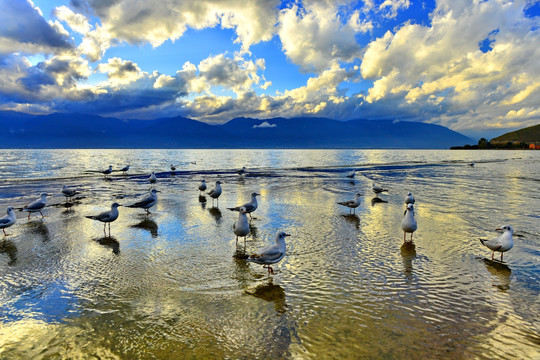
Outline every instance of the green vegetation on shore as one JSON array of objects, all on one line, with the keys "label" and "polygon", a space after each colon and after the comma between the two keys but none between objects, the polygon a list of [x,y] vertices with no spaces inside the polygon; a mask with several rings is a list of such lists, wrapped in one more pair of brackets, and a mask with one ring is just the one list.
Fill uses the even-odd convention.
[{"label": "green vegetation on shore", "polygon": [[476,145],[453,146],[451,149],[536,149],[536,150],[540,149],[540,124],[537,125],[506,133],[489,141],[485,138],[481,138]]}]

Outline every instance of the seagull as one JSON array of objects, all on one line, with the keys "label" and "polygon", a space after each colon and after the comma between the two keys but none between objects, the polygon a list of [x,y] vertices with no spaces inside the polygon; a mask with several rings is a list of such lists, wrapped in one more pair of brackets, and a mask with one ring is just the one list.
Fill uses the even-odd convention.
[{"label": "seagull", "polygon": [[172,163],[170,166],[171,171],[175,172],[174,171],[176,170],[176,168]]},{"label": "seagull", "polygon": [[246,169],[245,165],[241,170],[237,171],[237,174],[241,176],[245,174],[246,170]]},{"label": "seagull", "polygon": [[30,219],[30,216],[32,212],[38,212],[42,215],[42,219],[44,216],[41,211],[46,205],[46,197],[50,195],[51,194],[43,193],[40,196],[40,198],[25,206],[22,210],[28,212],[28,219]]},{"label": "seagull", "polygon": [[404,199],[405,204],[414,204],[415,202],[415,200],[411,192],[409,192],[405,198],[405,201]]},{"label": "seagull", "polygon": [[348,178],[349,178],[353,179],[355,176],[355,170],[351,170],[353,171],[349,173],[345,176]]},{"label": "seagull", "polygon": [[356,193],[354,199],[342,202],[338,202],[338,204],[345,206],[350,208],[350,213],[352,209],[353,210],[355,215],[355,209],[359,206],[360,202],[360,198],[361,194],[360,193]]},{"label": "seagull", "polygon": [[215,187],[207,193],[213,199],[213,203],[214,203],[214,199],[218,199],[222,192],[222,189],[220,185],[222,183],[218,180],[217,182],[216,180]]},{"label": "seagull", "polygon": [[71,200],[72,197],[80,193],[79,192],[78,190],[68,188],[66,185],[63,185],[61,190],[63,195],[66,197],[66,200]]},{"label": "seagull", "polygon": [[148,181],[152,184],[156,183],[157,179],[154,172],[153,171],[148,179]]},{"label": "seagull", "polygon": [[251,262],[263,265],[263,268],[267,268],[270,275],[275,273],[270,265],[278,262],[284,257],[286,252],[286,248],[285,237],[292,235],[283,232],[278,232],[275,239],[275,243],[259,250],[251,255],[245,260]]},{"label": "seagull", "polygon": [[246,213],[250,215],[250,219],[251,217],[251,213],[257,209],[258,205],[257,201],[256,196],[260,196],[260,194],[253,192],[251,195],[251,201],[247,203],[237,207],[233,208],[228,208],[229,210],[234,211],[240,211],[241,208],[244,208]]},{"label": "seagull", "polygon": [[475,166],[475,162],[473,160],[470,164],[469,162],[469,166],[474,167]]},{"label": "seagull", "polygon": [[201,180],[201,183],[198,188],[201,191],[199,192],[204,192],[207,188],[207,186],[205,180],[203,180],[205,179]]},{"label": "seagull", "polygon": [[119,171],[122,171],[125,175],[130,168],[130,165],[128,165],[126,166]]},{"label": "seagull", "polygon": [[239,215],[237,220],[233,225],[233,231],[236,236],[236,245],[238,245],[238,237],[244,237],[244,244],[245,246],[246,236],[250,233],[250,229],[246,214],[246,210],[244,207],[240,207],[238,211],[239,211]]},{"label": "seagull", "polygon": [[492,250],[492,260],[494,260],[494,252],[496,251],[501,253],[500,261],[504,260],[503,259],[503,253],[512,249],[513,245],[513,241],[512,237],[514,229],[509,225],[505,225],[501,228],[495,229],[500,231],[500,230],[504,231],[503,234],[498,237],[494,238],[490,240],[480,240],[482,244]]},{"label": "seagull", "polygon": [[406,241],[406,233],[410,233],[411,235],[411,240],[412,242],[413,232],[418,229],[417,228],[417,223],[414,217],[414,209],[413,204],[408,204],[404,214],[405,215],[402,221],[402,222],[401,226],[404,232],[404,241]]},{"label": "seagull", "polygon": [[105,175],[105,177],[110,174],[112,173],[112,167],[113,166],[109,165],[109,168],[106,170],[100,172]]},{"label": "seagull", "polygon": [[104,232],[106,236],[106,227],[108,222],[109,226],[109,237],[110,235],[110,223],[114,221],[118,218],[119,214],[118,207],[123,205],[121,205],[115,202],[111,206],[111,210],[103,212],[97,215],[90,216],[86,216],[86,218],[94,220],[97,220],[104,223]]},{"label": "seagull", "polygon": [[5,232],[5,228],[7,228],[13,225],[16,221],[16,217],[14,212],[14,208],[10,206],[10,207],[7,208],[7,215],[1,218],[0,219],[0,227],[2,230],[4,234],[4,236],[10,236]]},{"label": "seagull", "polygon": [[157,193],[160,190],[152,189],[148,195],[135,203],[127,206],[127,207],[134,208],[142,208],[146,210],[147,214],[150,214],[149,209],[157,203]]},{"label": "seagull", "polygon": [[372,185],[372,191],[377,194],[378,194],[382,192],[386,192],[388,191],[387,189],[383,189],[383,188],[375,184],[377,183],[373,182]]}]

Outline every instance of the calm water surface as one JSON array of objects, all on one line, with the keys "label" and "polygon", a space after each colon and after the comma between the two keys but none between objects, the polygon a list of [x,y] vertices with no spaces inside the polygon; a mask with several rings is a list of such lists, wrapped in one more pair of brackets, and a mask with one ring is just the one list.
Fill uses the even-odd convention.
[{"label": "calm water surface", "polygon": [[[540,359],[540,151],[283,150],[2,150],[0,160],[0,212],[8,206],[22,207],[44,192],[52,193],[44,218],[34,215],[29,222],[21,211],[8,237],[0,241],[0,359],[54,359],[58,358],[145,359],[211,358],[372,359],[494,359]],[[237,214],[226,209],[248,201],[252,191],[262,193],[246,244],[248,253],[270,242],[279,229],[289,232],[287,257],[275,266],[276,273],[271,279],[261,266],[234,259],[236,240],[231,228]],[[148,172],[158,173],[159,202],[147,218],[143,210],[120,207],[120,218],[112,224],[111,237],[104,237],[102,224],[83,217],[108,209],[113,201],[128,205],[149,191]],[[515,227],[514,248],[504,256],[504,264],[486,260],[492,254],[478,240],[499,235],[494,229],[505,224]],[[403,198],[409,190],[415,195],[418,227],[412,244],[404,243],[400,225],[404,209]],[[218,207],[212,207],[211,197],[201,202],[197,186],[202,177],[211,185],[218,179],[224,183]],[[364,195],[355,216],[335,202],[351,199],[356,191]],[[80,187],[81,193],[69,207],[60,192],[62,184]],[[132,166],[127,175],[116,173],[108,180],[91,170],[118,169],[128,164]],[[390,190],[375,200],[370,188],[373,180]],[[358,170],[354,183],[343,176],[354,168]],[[234,171],[246,165],[248,174],[240,178]],[[178,166],[175,175],[168,170],[171,162]]]}]

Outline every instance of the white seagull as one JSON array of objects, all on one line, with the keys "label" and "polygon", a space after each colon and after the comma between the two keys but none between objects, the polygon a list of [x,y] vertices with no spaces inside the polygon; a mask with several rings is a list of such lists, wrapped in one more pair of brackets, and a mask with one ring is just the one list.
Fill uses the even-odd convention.
[{"label": "white seagull", "polygon": [[254,191],[251,195],[251,201],[247,203],[237,207],[233,208],[228,208],[229,210],[234,211],[240,211],[241,207],[245,209],[246,214],[250,214],[249,215],[251,219],[251,213],[255,211],[257,209],[258,205],[256,197],[261,195],[259,194],[255,192]]},{"label": "white seagull", "polygon": [[125,175],[126,173],[130,168],[130,165],[128,165],[123,168],[119,170],[122,171]]},{"label": "white seagull", "polygon": [[246,170],[246,169],[245,165],[241,170],[237,171],[237,174],[241,176],[245,174]]},{"label": "white seagull", "polygon": [[131,205],[127,205],[127,207],[134,208],[142,208],[146,210],[147,214],[150,213],[148,208],[150,208],[156,204],[158,199],[157,197],[157,193],[160,190],[152,189],[149,194],[140,200]]},{"label": "white seagull", "polygon": [[66,185],[63,185],[61,190],[63,195],[66,197],[66,200],[71,200],[72,197],[80,193],[79,192],[78,190],[68,188]]},{"label": "white seagull", "polygon": [[269,274],[274,274],[272,267],[270,265],[278,262],[285,256],[286,252],[286,248],[285,237],[292,236],[282,231],[277,233],[275,240],[275,244],[273,244],[261,249],[249,256],[246,260],[252,262],[263,265],[263,268],[267,268]]},{"label": "white seagull", "polygon": [[376,184],[374,181],[372,184],[372,191],[377,194],[378,194],[382,192],[387,192],[388,190],[383,188],[380,186],[376,185]]},{"label": "white seagull", "polygon": [[44,216],[41,211],[42,210],[43,210],[46,205],[46,197],[50,195],[46,193],[41,193],[40,198],[25,206],[25,207],[21,210],[29,213],[28,215],[28,219],[30,219],[30,217],[31,213],[35,212],[39,212],[42,216],[43,219],[45,217]]},{"label": "white seagull", "polygon": [[113,166],[109,165],[109,168],[106,170],[100,172],[105,175],[105,177],[110,174],[112,173],[112,167]]},{"label": "white seagull", "polygon": [[415,200],[411,192],[409,192],[405,198],[404,200],[405,204],[414,204],[415,202]]},{"label": "white seagull", "polygon": [[510,250],[513,246],[513,240],[512,236],[514,231],[511,225],[505,225],[501,228],[497,228],[496,230],[504,230],[503,234],[498,237],[494,238],[490,240],[480,240],[482,244],[492,250],[492,260],[494,260],[494,252],[496,251],[501,253],[500,261],[504,260],[503,259],[503,253]]},{"label": "white seagull", "polygon": [[157,179],[154,172],[153,171],[148,179],[148,181],[152,184],[156,183]]},{"label": "white seagull", "polygon": [[222,192],[221,183],[219,180],[217,182],[216,180],[215,187],[207,193],[212,198],[212,202],[214,203],[214,199],[218,199]]},{"label": "white seagull", "polygon": [[351,178],[352,180],[355,176],[355,172],[354,168],[351,172],[346,175],[347,178]]},{"label": "white seagull", "polygon": [[104,232],[106,236],[106,227],[108,222],[109,226],[109,237],[110,235],[110,223],[114,221],[118,218],[119,214],[118,207],[123,205],[121,205],[115,202],[111,206],[111,210],[103,212],[97,215],[87,216],[86,217],[86,218],[99,221],[104,223]]},{"label": "white seagull", "polygon": [[413,204],[408,204],[404,214],[404,218],[403,218],[401,226],[404,232],[404,241],[406,241],[406,233],[410,233],[411,235],[411,242],[413,237],[413,232],[417,230],[417,223],[414,217],[414,209]]},{"label": "white seagull", "polygon": [[201,183],[198,188],[201,191],[199,192],[204,192],[207,188],[207,186],[205,180],[203,180],[205,179],[201,180]]},{"label": "white seagull", "polygon": [[246,214],[246,210],[244,207],[240,207],[239,211],[239,215],[237,220],[233,225],[233,231],[236,236],[236,245],[238,245],[238,237],[244,237],[244,244],[245,246],[246,236],[249,234],[250,230],[249,223]]},{"label": "white seagull", "polygon": [[2,230],[4,234],[4,236],[8,236],[10,235],[5,232],[5,229],[11,226],[16,222],[16,218],[13,207],[11,207],[11,206],[7,208],[7,215],[1,218],[0,219],[0,227]]},{"label": "white seagull", "polygon": [[360,193],[356,193],[354,199],[342,202],[336,202],[340,205],[342,205],[348,207],[350,210],[350,214],[353,209],[355,215],[355,209],[359,206],[360,202],[360,198],[361,194]]}]

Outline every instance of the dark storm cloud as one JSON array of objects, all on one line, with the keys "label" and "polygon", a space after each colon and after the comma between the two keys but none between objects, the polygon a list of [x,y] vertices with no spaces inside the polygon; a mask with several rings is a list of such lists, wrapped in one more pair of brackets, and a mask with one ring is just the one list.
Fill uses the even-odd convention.
[{"label": "dark storm cloud", "polygon": [[34,53],[43,51],[56,52],[73,48],[69,38],[50,25],[32,5],[27,0],[0,0],[0,39],[5,44],[0,48],[0,52],[6,53],[19,51],[20,52]]}]

